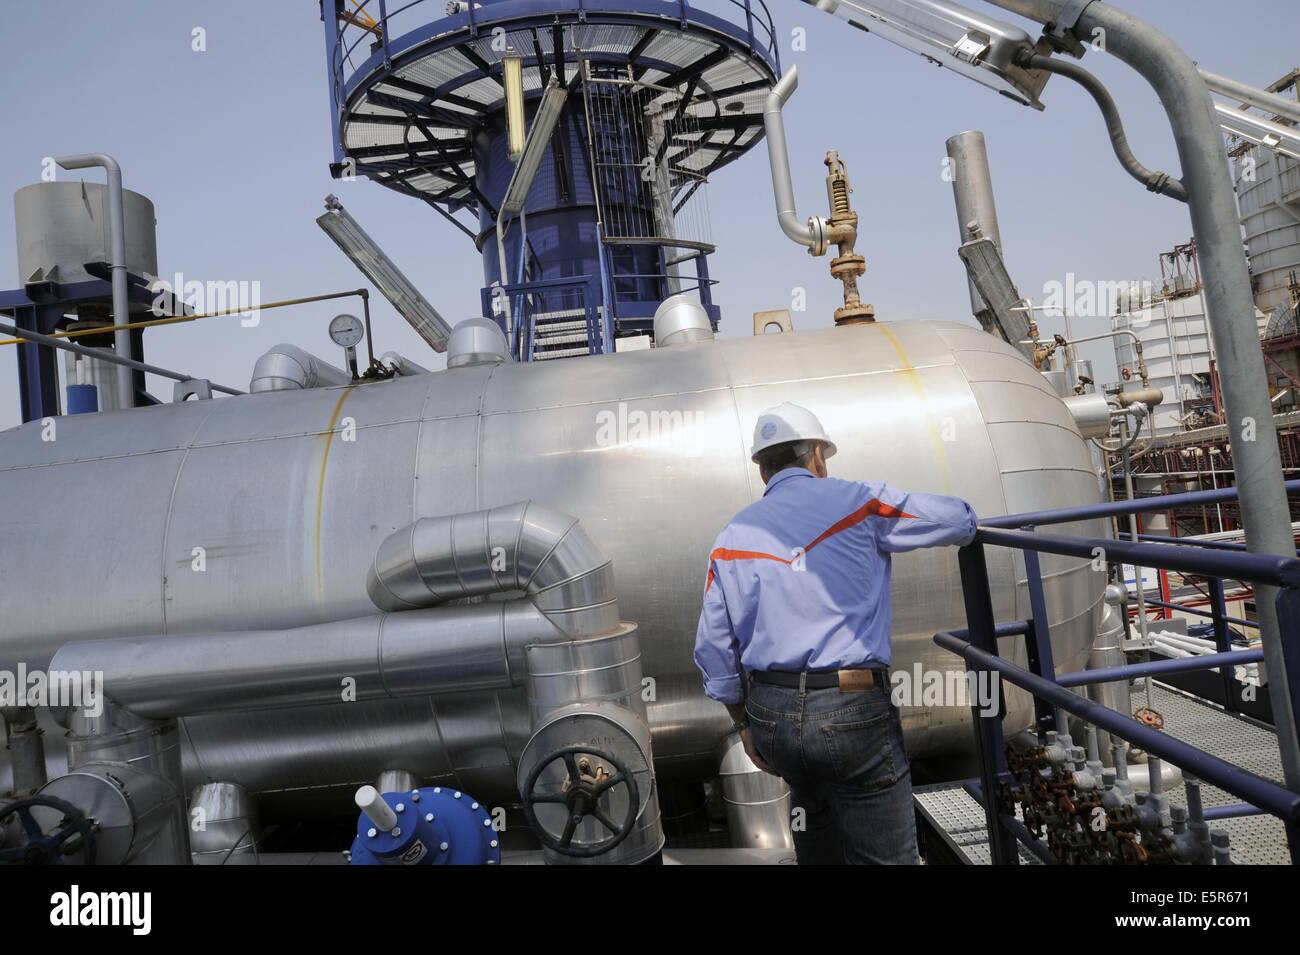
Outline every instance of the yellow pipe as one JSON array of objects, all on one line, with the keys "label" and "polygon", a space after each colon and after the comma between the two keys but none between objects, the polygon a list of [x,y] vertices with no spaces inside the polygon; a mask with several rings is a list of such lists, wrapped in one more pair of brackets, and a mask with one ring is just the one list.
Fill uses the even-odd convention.
[{"label": "yellow pipe", "polygon": [[[121,330],[128,330],[153,327],[199,320],[208,318],[234,315],[351,296],[368,296],[367,290],[360,289],[351,291],[332,293],[277,301],[252,308],[236,308],[203,314],[181,315],[108,326],[100,326],[69,331],[52,332],[49,337],[70,339],[85,336],[106,334]],[[0,340],[0,345],[10,345],[28,343],[25,339],[10,338]]]}]

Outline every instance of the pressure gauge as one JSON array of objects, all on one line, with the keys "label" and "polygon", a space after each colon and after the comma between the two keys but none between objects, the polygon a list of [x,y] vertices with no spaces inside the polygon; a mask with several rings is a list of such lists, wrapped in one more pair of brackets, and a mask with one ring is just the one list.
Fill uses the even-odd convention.
[{"label": "pressure gauge", "polygon": [[329,326],[329,334],[333,342],[343,348],[354,348],[364,337],[364,325],[357,317],[350,314],[340,314],[333,319]]}]

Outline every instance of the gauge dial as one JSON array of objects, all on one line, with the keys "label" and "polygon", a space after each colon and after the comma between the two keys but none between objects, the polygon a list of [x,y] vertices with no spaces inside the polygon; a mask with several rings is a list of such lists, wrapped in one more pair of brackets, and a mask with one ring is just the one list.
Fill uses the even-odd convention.
[{"label": "gauge dial", "polygon": [[364,328],[362,322],[355,316],[348,314],[340,314],[331,321],[329,327],[329,334],[333,342],[341,347],[347,348],[352,347],[359,343],[364,336]]}]

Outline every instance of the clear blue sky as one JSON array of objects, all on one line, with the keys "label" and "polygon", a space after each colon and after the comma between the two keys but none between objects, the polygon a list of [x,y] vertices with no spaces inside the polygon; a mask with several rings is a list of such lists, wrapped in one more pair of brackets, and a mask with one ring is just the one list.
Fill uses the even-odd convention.
[{"label": "clear blue sky", "polygon": [[[365,281],[314,224],[326,193],[334,191],[451,321],[477,314],[482,268],[470,242],[421,203],[364,180],[340,183],[329,178],[330,143],[322,32],[316,0],[118,0],[51,0],[6,6],[0,52],[6,82],[0,108],[0,289],[18,285],[11,194],[38,179],[43,156],[105,150],[122,162],[125,185],[150,197],[157,207],[160,272],[201,279],[260,281],[263,301],[355,287]],[[1110,281],[1158,275],[1156,253],[1189,238],[1190,225],[1183,205],[1148,193],[1124,174],[1112,156],[1100,116],[1082,90],[1055,77],[1045,93],[1046,113],[1029,110],[794,0],[767,0],[782,34],[805,27],[808,50],[782,54],[800,67],[801,85],[787,112],[797,192],[803,214],[824,211],[823,152],[836,147],[853,177],[868,268],[862,289],[881,319],[970,320],[965,279],[955,252],[957,230],[950,185],[939,175],[946,136],[965,129],[983,129],[989,144],[1006,256],[1023,293],[1041,300],[1045,284],[1072,272],[1081,278]],[[753,310],[788,306],[793,286],[809,289],[808,312],[794,316],[797,328],[829,325],[838,294],[824,259],[813,260],[779,233],[773,213],[765,151],[761,147],[717,174],[709,187],[724,334],[748,335]],[[1299,64],[1300,9],[1293,0],[1127,0],[1119,5],[1160,25],[1209,69],[1261,86]],[[325,327],[338,308],[325,304],[265,313],[259,328],[241,328],[236,318],[146,333],[147,358],[156,363],[244,389],[256,357],[280,340],[338,359]],[[1172,139],[1153,92],[1121,62],[1093,52],[1085,63],[1107,81],[1122,109],[1135,153],[1150,167],[1179,171]],[[383,301],[375,309],[376,351],[395,349],[434,368],[443,364]],[[18,423],[13,349],[0,349],[0,428]],[[193,28],[206,29],[207,52],[191,51]],[[1114,371],[1105,346],[1085,353]],[[169,399],[171,387],[151,378],[152,393]],[[1015,20],[979,0],[967,4]]]}]

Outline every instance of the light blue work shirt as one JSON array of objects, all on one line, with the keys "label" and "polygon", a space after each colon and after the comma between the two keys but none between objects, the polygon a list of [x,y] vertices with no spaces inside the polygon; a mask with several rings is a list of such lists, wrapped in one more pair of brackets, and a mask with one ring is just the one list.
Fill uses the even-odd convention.
[{"label": "light blue work shirt", "polygon": [[705,694],[719,702],[737,704],[745,699],[743,673],[758,670],[797,671],[887,667],[891,664],[891,554],[924,547],[968,544],[976,532],[976,516],[968,504],[957,497],[896,491],[881,482],[863,482],[817,477],[804,468],[787,468],[771,478],[761,499],[740,512],[717,538],[710,559],[694,657],[704,677]]}]

